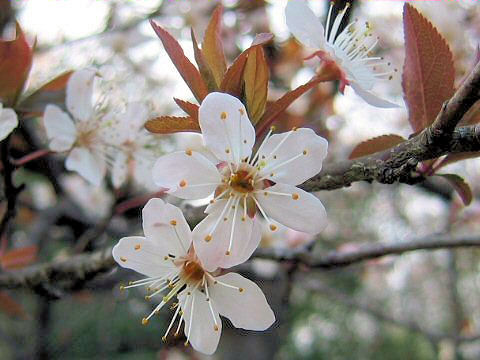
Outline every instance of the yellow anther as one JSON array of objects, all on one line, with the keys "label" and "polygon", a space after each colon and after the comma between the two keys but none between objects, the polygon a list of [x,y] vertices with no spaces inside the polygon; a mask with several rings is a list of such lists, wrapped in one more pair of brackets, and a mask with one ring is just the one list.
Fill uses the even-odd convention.
[{"label": "yellow anther", "polygon": [[121,258],[120,256],[120,260],[123,262],[126,262],[127,260],[127,258],[126,258],[122,256]]},{"label": "yellow anther", "polygon": [[167,261],[169,259],[168,256],[164,256],[164,260]]},{"label": "yellow anther", "polygon": [[138,245],[135,245],[134,249],[136,250],[140,250],[141,249],[141,245],[140,244],[136,244]]},{"label": "yellow anther", "polygon": [[192,156],[193,153],[191,149],[188,149],[185,151],[186,155],[191,156]]},{"label": "yellow anther", "polygon": [[149,321],[147,318],[143,318],[142,321],[142,325],[147,325]]},{"label": "yellow anther", "polygon": [[213,199],[211,201],[210,199],[210,204],[212,204],[216,201]]},{"label": "yellow anther", "polygon": [[177,221],[175,220],[171,220],[170,223],[172,226],[176,226],[177,225]]},{"label": "yellow anther", "polygon": [[146,297],[145,295],[145,300],[149,301],[151,297],[152,296],[147,295]]},{"label": "yellow anther", "polygon": [[271,174],[270,172],[270,177],[273,177],[274,175],[273,171]]},{"label": "yellow anther", "polygon": [[292,130],[290,131],[294,131],[294,132],[298,130],[298,128],[296,127],[292,127]]},{"label": "yellow anther", "polygon": [[120,285],[120,287],[119,287],[121,291],[124,291],[125,290],[125,286],[124,285]]},{"label": "yellow anther", "polygon": [[221,117],[222,120],[225,120],[227,117],[227,113],[226,112],[222,112],[220,117]]},{"label": "yellow anther", "polygon": [[241,221],[246,221],[246,218],[243,216],[242,215]]},{"label": "yellow anther", "polygon": [[162,298],[163,302],[166,302],[164,303],[168,302],[168,298],[169,297],[165,296]]},{"label": "yellow anther", "polygon": [[267,196],[268,194],[269,193],[265,191],[264,194],[264,196]]},{"label": "yellow anther", "polygon": [[307,155],[308,151],[307,153],[307,150],[304,150],[303,153],[303,155]]},{"label": "yellow anther", "polygon": [[214,331],[218,331],[219,329],[220,328],[216,325],[214,325]]},{"label": "yellow anther", "polygon": [[243,109],[239,109],[239,113],[242,115],[244,115],[244,110]]},{"label": "yellow anther", "polygon": [[133,281],[129,281],[128,285],[129,283],[129,285],[133,285]]},{"label": "yellow anther", "polygon": [[184,344],[185,347],[188,347],[189,343],[188,341],[185,341]]},{"label": "yellow anther", "polygon": [[271,126],[270,129],[272,132],[276,130],[276,127],[275,126]]},{"label": "yellow anther", "polygon": [[293,193],[292,195],[292,199],[294,200],[298,200],[299,199],[299,195],[297,193]]},{"label": "yellow anther", "polygon": [[271,231],[276,231],[277,230],[277,226],[273,224],[269,224],[271,225],[269,227]]},{"label": "yellow anther", "polygon": [[239,290],[240,294],[241,293],[245,290],[244,289],[240,287]]},{"label": "yellow anther", "polygon": [[163,336],[162,338],[162,342],[166,342],[167,338],[166,340],[166,336]]},{"label": "yellow anther", "polygon": [[225,153],[229,154],[230,153],[230,149],[226,148],[228,149],[225,149]]},{"label": "yellow anther", "polygon": [[222,220],[226,222],[228,219],[227,217],[223,217],[225,218]]},{"label": "yellow anther", "polygon": [[186,180],[181,180],[179,184],[179,186],[183,188],[183,186],[184,188],[187,184]]},{"label": "yellow anther", "polygon": [[226,256],[227,254],[227,256],[231,254],[231,253],[228,249],[225,253]]},{"label": "yellow anther", "polygon": [[204,240],[207,242],[211,241],[212,240],[212,236],[209,234],[205,236]]}]

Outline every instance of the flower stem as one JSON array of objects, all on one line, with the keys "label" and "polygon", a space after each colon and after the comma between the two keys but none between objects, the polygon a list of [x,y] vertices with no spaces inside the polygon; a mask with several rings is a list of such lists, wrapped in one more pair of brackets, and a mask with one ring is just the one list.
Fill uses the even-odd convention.
[{"label": "flower stem", "polygon": [[46,149],[40,149],[24,156],[18,159],[14,159],[12,160],[12,164],[16,167],[20,167],[31,161],[38,159],[47,155],[51,153],[51,151]]}]

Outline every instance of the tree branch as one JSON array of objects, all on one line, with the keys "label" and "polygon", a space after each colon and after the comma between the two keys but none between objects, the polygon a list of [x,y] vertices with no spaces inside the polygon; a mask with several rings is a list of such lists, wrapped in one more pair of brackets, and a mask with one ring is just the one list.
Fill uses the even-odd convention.
[{"label": "tree branch", "polygon": [[[289,250],[269,249],[257,249],[253,256],[259,258],[291,262],[318,269],[327,269],[342,267],[388,255],[397,255],[407,252],[418,250],[431,250],[466,247],[480,247],[480,237],[449,238],[445,234],[402,243],[386,244],[378,243],[361,245],[358,249],[350,251],[333,251],[321,257],[313,256],[309,253]],[[28,267],[23,269],[0,274],[0,288],[29,288],[34,289],[41,285],[68,288],[72,284],[91,279],[98,274],[107,272],[114,268],[115,262],[111,255],[112,248],[108,247],[92,253],[73,256],[67,260]]]},{"label": "tree branch", "polygon": [[411,241],[391,244],[379,243],[365,244],[354,250],[348,251],[332,251],[321,257],[314,257],[310,253],[302,252],[295,252],[291,250],[265,249],[258,249],[255,253],[256,257],[281,261],[290,261],[300,263],[310,268],[325,269],[348,266],[357,263],[389,255],[399,255],[408,252],[419,250],[431,250],[446,249],[464,247],[480,247],[480,237],[476,236],[456,238],[452,238],[448,235],[438,235]]},{"label": "tree branch", "polygon": [[331,190],[349,186],[353,183],[359,181],[377,182],[387,184],[397,182],[409,184],[416,184],[425,180],[425,177],[415,171],[419,162],[437,158],[445,154],[474,151],[480,151],[480,127],[476,126],[455,128],[464,115],[480,98],[480,63],[478,63],[472,72],[450,100],[445,103],[433,124],[414,137],[390,149],[356,159],[328,165],[317,175],[300,186],[307,191]]}]

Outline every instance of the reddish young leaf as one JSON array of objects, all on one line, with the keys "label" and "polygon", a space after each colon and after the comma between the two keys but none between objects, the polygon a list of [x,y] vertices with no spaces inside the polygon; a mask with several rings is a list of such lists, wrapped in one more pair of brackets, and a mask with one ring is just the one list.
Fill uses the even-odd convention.
[{"label": "reddish young leaf", "polygon": [[25,319],[27,318],[27,314],[24,309],[22,305],[15,300],[5,291],[0,291],[0,309],[9,316],[15,318],[20,318]]},{"label": "reddish young leaf", "polygon": [[455,174],[437,174],[434,176],[439,176],[447,180],[450,184],[456,191],[462,200],[465,206],[467,206],[472,202],[473,196],[471,189],[468,183],[461,177]]},{"label": "reddish young leaf", "polygon": [[202,51],[215,80],[217,87],[219,87],[221,83],[227,67],[221,37],[221,30],[222,28],[221,23],[223,11],[223,7],[219,5],[215,8],[205,33],[202,45]]},{"label": "reddish young leaf", "polygon": [[245,87],[246,106],[251,122],[255,125],[264,113],[267,99],[269,74],[268,65],[265,58],[264,52],[262,47],[259,46],[250,51],[248,55],[243,76]]},{"label": "reddish young leaf", "polygon": [[249,50],[245,50],[235,59],[233,63],[228,69],[223,79],[220,87],[221,91],[222,91],[238,98],[240,98],[242,94],[243,84],[243,74],[248,56]]},{"label": "reddish young leaf", "polygon": [[149,132],[160,134],[167,134],[179,132],[200,132],[200,128],[197,120],[196,120],[191,117],[162,116],[146,121],[145,127]]},{"label": "reddish young leaf", "polygon": [[16,28],[16,39],[9,41],[0,41],[0,102],[10,107],[14,106],[19,96],[23,89],[29,74],[31,68],[33,56],[33,48],[29,45],[25,36],[18,22]]},{"label": "reddish young leaf", "polygon": [[30,264],[36,260],[38,249],[37,245],[33,245],[15,249],[6,252],[0,256],[0,264],[3,269],[16,269],[21,268]]},{"label": "reddish young leaf", "polygon": [[405,2],[403,16],[405,43],[405,60],[403,69],[402,82],[404,97],[409,109],[409,121],[414,131],[418,132],[433,122],[441,108],[442,104],[454,94],[454,79],[455,73],[452,54],[447,43],[434,26],[410,4]]},{"label": "reddish young leaf", "polygon": [[333,79],[329,76],[318,75],[313,77],[310,81],[298,87],[293,90],[286,93],[282,97],[271,104],[267,105],[267,108],[259,122],[257,123],[256,130],[257,136],[260,136],[272,123],[276,118],[279,115],[299,97],[312,88],[319,84],[319,83],[332,80]]},{"label": "reddish young leaf", "polygon": [[218,87],[209,65],[208,65],[204,55],[202,51],[199,47],[194,33],[193,28],[191,28],[191,36],[194,52],[195,60],[198,66],[203,79],[207,85],[208,91],[211,92],[218,91]]},{"label": "reddish young leaf", "polygon": [[184,111],[191,117],[198,122],[198,112],[199,106],[195,104],[176,98],[174,98],[174,100],[180,108]]},{"label": "reddish young leaf", "polygon": [[183,50],[177,41],[165,30],[151,19],[150,23],[155,32],[162,42],[167,53],[182,77],[191,90],[197,101],[201,103],[208,93],[207,87],[199,71],[184,54]]},{"label": "reddish young leaf", "polygon": [[350,154],[349,159],[355,159],[364,156],[376,153],[393,147],[407,140],[402,137],[394,134],[389,134],[376,137],[362,142],[355,147]]},{"label": "reddish young leaf", "polygon": [[36,116],[42,114],[46,105],[49,104],[55,104],[61,107],[64,107],[66,86],[69,79],[73,72],[74,71],[69,71],[60,75],[48,82],[19,102],[21,103],[17,106],[17,110],[25,112],[32,116]]},{"label": "reddish young leaf", "polygon": [[253,42],[251,46],[240,54],[234,61],[225,74],[220,87],[221,91],[229,94],[236,97],[240,98],[242,94],[243,86],[243,75],[247,59],[249,52],[258,46],[261,46],[267,43],[273,39],[273,35],[269,33],[262,33],[257,35]]}]

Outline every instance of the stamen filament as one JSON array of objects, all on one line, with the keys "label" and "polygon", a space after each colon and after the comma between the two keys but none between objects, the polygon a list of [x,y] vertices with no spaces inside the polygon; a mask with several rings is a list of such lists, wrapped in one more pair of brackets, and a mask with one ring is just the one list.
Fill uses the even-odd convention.
[{"label": "stamen filament", "polygon": [[180,311],[181,307],[179,306],[177,306],[177,308],[171,321],[167,329],[163,338],[163,339],[167,339],[166,338],[172,327]]},{"label": "stamen filament", "polygon": [[234,205],[235,209],[234,210],[232,224],[231,232],[230,236],[228,249],[226,253],[226,255],[230,255],[233,242],[234,233],[235,229],[236,219],[237,212],[240,199],[241,198],[237,198]]}]

